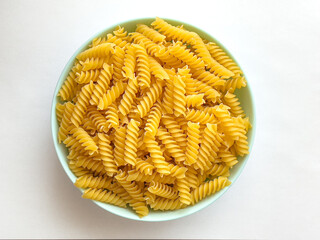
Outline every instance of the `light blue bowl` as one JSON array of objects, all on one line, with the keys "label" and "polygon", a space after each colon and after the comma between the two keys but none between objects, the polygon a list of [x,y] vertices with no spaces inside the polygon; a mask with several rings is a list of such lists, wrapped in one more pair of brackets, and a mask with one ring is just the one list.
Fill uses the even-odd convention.
[{"label": "light blue bowl", "polygon": [[[116,26],[120,25],[126,29],[129,33],[135,31],[136,24],[141,23],[149,25],[155,19],[149,18],[145,18],[143,19],[137,19],[124,22],[111,26],[97,34],[85,42],[75,53],[70,59],[63,70],[56,87],[52,103],[51,112],[51,126],[54,145],[59,159],[65,171],[73,183],[76,181],[76,177],[69,168],[67,162],[67,150],[64,144],[58,144],[58,123],[55,112],[55,105],[60,101],[57,94],[72,67],[77,55],[88,47],[88,46],[94,38],[104,36],[108,33],[110,33],[114,30]],[[164,221],[176,219],[192,214],[210,205],[225,193],[230,187],[230,186],[204,199],[193,206],[190,206],[184,209],[171,211],[150,211],[149,215],[143,218],[139,218],[132,210],[128,208],[126,209],[93,200],[97,205],[106,210],[117,215],[134,220],[155,222],[156,221]],[[255,111],[252,94],[249,83],[247,83],[247,87],[236,91],[236,93],[247,116],[248,116],[253,127],[248,131],[248,140],[251,153],[254,138],[256,122],[255,124]],[[179,21],[168,19],[163,19],[171,24],[176,25],[183,25],[188,30],[196,32],[203,38],[216,43],[234,60],[235,60],[222,44],[221,44],[214,38],[207,33],[196,27]],[[249,158],[249,154],[244,157],[239,157],[239,163],[232,168],[229,179],[233,184],[240,175]]]}]

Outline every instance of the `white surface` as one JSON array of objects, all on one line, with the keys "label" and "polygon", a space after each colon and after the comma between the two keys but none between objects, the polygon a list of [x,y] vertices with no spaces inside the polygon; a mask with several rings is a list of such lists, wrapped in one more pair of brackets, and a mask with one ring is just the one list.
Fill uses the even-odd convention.
[{"label": "white surface", "polygon": [[[0,3],[0,79],[1,83],[0,92],[1,110],[0,125],[1,143],[0,182],[1,186],[0,215],[0,238],[9,238],[190,238],[319,239],[320,235],[320,173],[319,148],[320,122],[320,57],[319,52],[320,32],[319,1],[198,1],[99,1],[2,1]],[[150,16],[166,17],[188,22],[205,30],[222,42],[238,60],[245,72],[254,92],[257,110],[257,133],[252,155],[242,175],[230,190],[211,206],[197,213],[179,220],[159,223],[134,222],[108,213],[87,200],[81,199],[80,193],[71,183],[59,163],[52,142],[50,128],[50,111],[52,95],[58,78],[65,64],[77,48],[92,35],[110,25],[132,18]]]}]

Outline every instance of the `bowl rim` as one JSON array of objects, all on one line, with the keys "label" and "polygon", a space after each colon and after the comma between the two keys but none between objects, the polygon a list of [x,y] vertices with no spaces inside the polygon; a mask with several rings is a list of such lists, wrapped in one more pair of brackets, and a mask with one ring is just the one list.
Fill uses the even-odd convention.
[{"label": "bowl rim", "polygon": [[[220,198],[236,181],[240,176],[250,157],[252,151],[256,130],[256,110],[253,92],[247,78],[247,85],[246,87],[249,94],[251,105],[252,116],[250,116],[250,121],[252,128],[248,131],[251,131],[251,135],[249,145],[249,154],[245,156],[238,170],[233,179],[231,185],[224,188],[218,192],[210,196],[210,199],[208,200],[200,206],[199,203],[184,209],[162,212],[162,217],[154,218],[147,218],[152,213],[151,211],[147,217],[140,218],[135,214],[132,216],[107,207],[111,205],[93,200],[90,200],[103,209],[111,213],[128,219],[149,222],[158,222],[178,219],[192,214],[204,209]],[[75,182],[76,177],[69,168],[63,164],[66,160],[59,149],[59,145],[57,138],[57,130],[54,126],[57,124],[56,109],[56,104],[58,103],[57,96],[59,89],[59,85],[66,80],[65,79],[66,72],[69,72],[78,54],[89,46],[92,40],[105,34],[110,33],[118,26],[122,26],[134,22],[139,22],[144,23],[147,21],[154,21],[156,17],[149,17],[145,18],[135,18],[120,22],[104,29],[96,33],[81,45],[70,58],[67,62],[60,75],[55,88],[51,105],[51,120],[50,122],[52,135],[55,151],[62,166],[72,183]],[[167,22],[175,25],[177,24],[185,26],[187,28],[196,29],[199,34],[209,36],[222,50],[226,52],[229,57],[242,69],[231,53],[214,37],[200,28],[188,23],[169,18],[160,18]],[[166,212],[177,212],[186,209],[190,210],[181,214],[165,215]],[[76,188],[83,192],[85,191],[82,189]],[[243,71],[243,75],[245,76],[245,71]]]}]

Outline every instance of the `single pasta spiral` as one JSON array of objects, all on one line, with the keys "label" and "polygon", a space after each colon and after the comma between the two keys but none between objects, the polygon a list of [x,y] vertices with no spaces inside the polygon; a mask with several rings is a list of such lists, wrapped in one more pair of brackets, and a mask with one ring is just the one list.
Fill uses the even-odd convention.
[{"label": "single pasta spiral", "polygon": [[215,165],[214,163],[206,173],[209,175],[216,176],[221,176],[228,172],[229,168],[229,167],[224,164],[220,164],[216,163]]},{"label": "single pasta spiral", "polygon": [[74,184],[76,187],[83,188],[94,188],[99,189],[103,188],[105,189],[109,189],[112,183],[113,178],[107,178],[103,176],[94,177],[92,174],[86,174],[88,175],[84,175],[78,178]]},{"label": "single pasta spiral", "polygon": [[89,101],[93,92],[94,88],[94,85],[92,81],[90,83],[82,87],[78,97],[78,101],[77,101],[75,106],[70,120],[76,127],[80,127],[79,126],[82,122],[84,115],[89,104]]},{"label": "single pasta spiral", "polygon": [[161,80],[168,79],[169,79],[169,77],[167,73],[157,60],[156,60],[152,57],[149,56],[148,58],[149,62],[150,71],[156,78]]},{"label": "single pasta spiral", "polygon": [[121,207],[126,208],[126,203],[118,196],[110,191],[101,189],[94,189],[90,188],[86,190],[85,191],[82,196],[84,198],[95,200],[102,202],[108,203]]},{"label": "single pasta spiral", "polygon": [[141,89],[150,87],[151,80],[150,79],[150,73],[148,56],[146,50],[143,46],[139,45],[134,45],[135,49],[137,65],[137,77],[138,83]]},{"label": "single pasta spiral", "polygon": [[81,71],[80,73],[76,73],[76,76],[75,81],[80,84],[86,84],[90,82],[91,81],[95,82],[97,81],[100,74],[100,70],[98,69],[94,69],[96,70]]},{"label": "single pasta spiral", "polygon": [[166,37],[165,36],[161,34],[157,31],[143,24],[137,24],[137,26],[136,31],[142,34],[156,43],[160,43],[164,41]]},{"label": "single pasta spiral", "polygon": [[142,34],[140,33],[134,32],[136,33],[130,33],[129,35],[132,40],[135,44],[143,44],[146,49],[147,53],[152,56],[156,56],[156,55],[159,51],[160,50],[160,46],[149,39]]},{"label": "single pasta spiral", "polygon": [[136,58],[135,47],[132,45],[130,45],[127,49],[125,55],[124,61],[124,65],[122,69],[123,70],[122,73],[123,77],[124,77],[127,79],[133,79],[135,76],[134,72],[136,67]]},{"label": "single pasta spiral", "polygon": [[90,156],[98,150],[98,148],[96,144],[89,134],[83,129],[80,127],[79,127],[77,128],[72,129],[70,133],[71,133],[76,140],[82,145],[85,150],[89,151]]},{"label": "single pasta spiral", "polygon": [[149,117],[148,117],[145,129],[146,133],[150,134],[153,136],[155,136],[157,132],[157,128],[158,129],[161,117],[161,107],[159,103],[155,103],[153,107],[151,109]]},{"label": "single pasta spiral", "polygon": [[77,58],[78,60],[83,61],[87,59],[87,58],[98,57],[105,57],[114,52],[114,48],[115,44],[111,43],[103,43],[97,46],[96,46],[84,51],[77,56]]},{"label": "single pasta spiral", "polygon": [[79,156],[75,164],[78,167],[83,167],[94,172],[94,175],[104,175],[106,172],[104,166],[101,161],[94,160],[90,158],[83,156]]},{"label": "single pasta spiral", "polygon": [[99,137],[98,144],[98,145],[100,157],[107,173],[107,175],[111,177],[115,175],[118,171],[116,164],[114,160],[113,149],[110,142],[109,137],[102,133],[98,133],[98,139]]},{"label": "single pasta spiral", "polygon": [[185,45],[184,45],[180,42],[176,42],[168,49],[170,53],[171,54],[179,59],[184,62],[192,68],[199,68],[204,67],[204,62],[190,51],[190,49],[187,49]]},{"label": "single pasta spiral", "polygon": [[136,95],[138,91],[138,81],[136,77],[129,79],[128,84],[119,105],[119,110],[122,115],[127,115],[130,111],[133,103],[136,97]]},{"label": "single pasta spiral", "polygon": [[136,164],[137,152],[137,145],[139,126],[141,124],[133,119],[128,123],[125,142],[124,161],[134,166]]},{"label": "single pasta spiral", "polygon": [[177,189],[179,192],[179,198],[181,203],[188,205],[190,205],[191,201],[191,197],[190,188],[188,181],[184,178],[185,179],[177,179],[176,183]]},{"label": "single pasta spiral", "polygon": [[104,132],[107,133],[109,129],[107,121],[103,115],[97,110],[95,109],[97,108],[90,106],[92,107],[88,107],[87,114],[87,115],[91,121],[94,125],[96,129],[100,132]]},{"label": "single pasta spiral", "polygon": [[160,82],[157,82],[153,83],[145,95],[142,99],[138,104],[137,107],[137,111],[141,118],[145,117],[153,105],[159,97],[162,92],[162,87]]},{"label": "single pasta spiral", "polygon": [[126,128],[124,127],[120,127],[115,131],[114,146],[115,144],[114,151],[114,158],[117,165],[118,166],[124,165],[125,163],[124,158],[125,146],[126,132]]},{"label": "single pasta spiral", "polygon": [[146,161],[145,161],[141,159],[137,159],[136,165],[135,166],[137,170],[146,175],[152,175],[153,171],[153,170],[155,167],[151,164]]},{"label": "single pasta spiral", "polygon": [[176,199],[178,196],[178,192],[173,189],[173,187],[171,187],[162,183],[154,182],[153,180],[150,185],[148,189],[149,192],[161,197],[169,199]]},{"label": "single pasta spiral", "polygon": [[225,177],[220,177],[213,180],[206,182],[202,184],[191,193],[192,205],[193,205],[207,196],[211,195],[214,193],[219,191],[225,187],[230,185],[232,183]]},{"label": "single pasta spiral", "polygon": [[174,87],[173,100],[173,105],[174,115],[177,117],[181,116],[185,116],[186,108],[186,96],[185,98],[186,89],[185,91],[186,85],[181,76],[178,75],[174,77],[173,82]]},{"label": "single pasta spiral", "polygon": [[215,75],[207,71],[203,68],[198,68],[200,69],[191,69],[192,77],[204,83],[205,83],[211,87],[214,88],[218,86],[223,86],[226,82],[226,80],[222,79]]},{"label": "single pasta spiral", "polygon": [[173,200],[173,199],[160,198],[156,198],[154,202],[150,204],[150,207],[154,210],[163,210],[161,211],[168,210],[174,210],[184,208],[188,205],[184,204],[178,199]]},{"label": "single pasta spiral", "polygon": [[181,148],[174,139],[167,131],[167,130],[163,128],[159,128],[157,134],[157,136],[162,143],[165,147],[168,152],[174,159],[177,163],[185,161],[185,155]]},{"label": "single pasta spiral", "polygon": [[204,112],[204,111],[192,109],[187,111],[186,118],[188,121],[199,122],[202,124],[213,123],[217,123],[217,119],[216,119],[215,115],[207,113]]},{"label": "single pasta spiral", "polygon": [[107,64],[104,64],[99,76],[99,78],[96,85],[94,87],[93,93],[91,97],[90,104],[93,105],[98,105],[99,102],[103,95],[109,87],[111,79],[112,79],[113,71],[113,67]]},{"label": "single pasta spiral", "polygon": [[243,118],[245,115],[243,110],[240,105],[240,103],[236,97],[236,95],[231,93],[228,91],[224,96],[224,100],[227,106],[228,105],[230,107],[230,111],[235,117],[239,116]]},{"label": "single pasta spiral", "polygon": [[103,110],[107,109],[107,107],[111,105],[124,91],[126,86],[126,84],[121,81],[118,81],[105,93],[103,95],[99,100],[98,109]]},{"label": "single pasta spiral", "polygon": [[161,120],[165,126],[168,130],[171,135],[180,147],[185,148],[187,144],[186,137],[186,136],[181,129],[178,123],[177,122],[172,116],[166,115],[161,118]]},{"label": "single pasta spiral", "polygon": [[196,162],[199,148],[200,140],[200,125],[196,123],[192,123],[191,121],[188,122],[187,133],[187,138],[186,157],[186,164],[189,165],[193,164]]},{"label": "single pasta spiral", "polygon": [[60,125],[58,132],[58,139],[59,143],[60,143],[66,139],[69,131],[68,130],[69,126],[71,122],[71,117],[75,107],[75,105],[70,102],[67,102],[65,105],[65,109],[63,114],[62,117]]},{"label": "single pasta spiral", "polygon": [[87,61],[82,62],[82,67],[83,65],[82,71],[86,71],[90,70],[99,69],[103,67],[103,64],[108,62],[109,60],[109,58],[107,57],[103,58],[89,58],[85,60]]},{"label": "single pasta spiral", "polygon": [[169,163],[166,162],[164,157],[158,144],[155,140],[153,136],[149,135],[145,135],[144,140],[145,146],[146,144],[147,149],[150,154],[153,164],[156,168],[158,173],[165,175],[171,174],[170,173]]},{"label": "single pasta spiral", "polygon": [[124,67],[125,50],[122,48],[116,45],[114,53],[111,57],[111,61],[113,65],[114,75],[114,80],[117,81],[121,81],[123,78],[122,71],[123,65]]},{"label": "single pasta spiral", "polygon": [[156,20],[150,24],[157,30],[168,38],[168,41],[172,40],[176,40],[188,43],[190,44],[194,42],[194,38],[198,35],[196,33],[192,32],[184,31],[186,30],[176,27],[175,27],[170,24],[159,18],[156,18]]},{"label": "single pasta spiral", "polygon": [[113,103],[109,106],[108,107],[106,113],[107,124],[109,124],[109,126],[107,127],[111,127],[115,129],[119,126],[119,120],[118,111],[117,107],[115,103]]}]

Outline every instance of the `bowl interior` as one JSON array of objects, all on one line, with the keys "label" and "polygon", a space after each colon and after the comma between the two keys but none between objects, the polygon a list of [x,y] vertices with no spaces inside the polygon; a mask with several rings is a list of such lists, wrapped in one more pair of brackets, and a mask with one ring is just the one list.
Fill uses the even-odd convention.
[{"label": "bowl interior", "polygon": [[[125,28],[129,32],[135,32],[136,24],[141,23],[149,25],[155,19],[151,18],[145,18],[143,19],[137,19],[124,22],[108,28],[97,34],[84,43],[75,53],[68,62],[63,70],[56,87],[53,99],[51,113],[51,125],[54,144],[58,157],[65,171],[73,183],[76,181],[76,177],[69,168],[67,162],[67,149],[63,144],[59,144],[57,138],[58,128],[59,128],[55,112],[55,104],[60,101],[57,94],[68,74],[74,62],[77,55],[88,47],[92,40],[97,37],[104,36],[108,33],[110,33],[119,25]],[[94,202],[102,208],[110,212],[123,217],[135,220],[148,221],[163,221],[176,219],[196,212],[204,208],[212,203],[227,191],[227,190],[231,185],[216,193],[206,198],[194,205],[181,210],[158,212],[160,211],[150,211],[149,215],[143,218],[139,218],[131,209],[125,209],[115,206],[95,201]],[[253,127],[249,131],[247,135],[251,153],[255,130],[255,117],[253,99],[249,84],[248,83],[246,88],[239,89],[235,92],[241,103],[242,107],[249,118]],[[179,21],[167,19],[163,19],[171,24],[176,25],[183,25],[188,30],[196,32],[203,38],[216,43],[234,60],[235,60],[229,52],[218,41],[208,34],[200,29],[191,25]],[[249,154],[244,157],[238,157],[239,163],[232,168],[229,179],[233,184],[242,171],[249,157]]]}]

